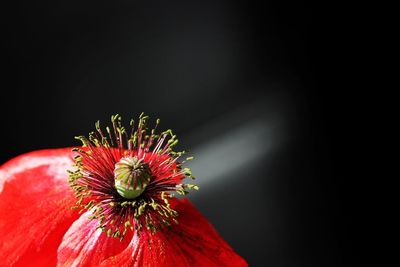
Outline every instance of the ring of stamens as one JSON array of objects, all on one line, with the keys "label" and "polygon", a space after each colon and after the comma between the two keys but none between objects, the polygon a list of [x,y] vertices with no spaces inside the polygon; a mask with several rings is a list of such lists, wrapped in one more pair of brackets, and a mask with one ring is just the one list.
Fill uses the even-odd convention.
[{"label": "ring of stamens", "polygon": [[188,193],[187,189],[199,189],[196,185],[182,183],[183,179],[187,177],[194,179],[190,169],[182,166],[188,160],[194,159],[190,157],[180,162],[179,160],[186,152],[176,152],[172,149],[178,142],[175,135],[169,130],[156,134],[156,128],[160,121],[158,119],[154,128],[148,134],[147,121],[148,117],[142,113],[136,126],[132,119],[130,123],[131,129],[129,134],[121,123],[122,119],[119,115],[111,116],[112,128],[106,127],[106,135],[101,128],[99,122],[95,123],[96,131],[89,134],[89,138],[82,136],[76,137],[83,143],[82,148],[73,149],[77,154],[75,158],[75,169],[69,171],[70,178],[69,182],[78,200],[74,208],[91,211],[92,215],[88,219],[97,219],[99,223],[98,228],[103,230],[110,236],[123,238],[129,229],[139,231],[147,228],[151,233],[177,222],[178,213],[170,207],[169,201],[174,195],[169,192],[174,192],[184,195]]}]

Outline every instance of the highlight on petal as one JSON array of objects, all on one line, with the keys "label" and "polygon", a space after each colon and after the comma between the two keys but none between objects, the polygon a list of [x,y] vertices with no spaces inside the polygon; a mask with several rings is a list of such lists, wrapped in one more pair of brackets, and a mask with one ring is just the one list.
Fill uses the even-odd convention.
[{"label": "highlight on petal", "polygon": [[171,206],[179,212],[179,223],[154,234],[144,231],[139,233],[135,233],[129,245],[121,253],[102,262],[101,266],[127,266],[170,267],[208,266],[213,267],[222,266],[237,267],[248,266],[244,259],[234,252],[232,248],[222,239],[208,221],[185,199],[181,201],[175,199],[171,200]]},{"label": "highlight on petal", "polygon": [[70,209],[76,201],[71,189],[66,182],[68,175],[65,170],[72,165],[72,154],[70,148],[37,151],[25,154],[11,160],[0,167],[0,266],[54,266],[56,262],[57,248],[64,234],[70,226],[79,216],[77,212]]},{"label": "highlight on petal", "polygon": [[126,248],[130,241],[130,238],[127,234],[123,240],[108,237],[106,233],[97,228],[98,224],[95,220],[89,220],[88,218],[92,213],[88,211],[81,216],[78,220],[74,222],[64,236],[62,241],[58,249],[57,266],[62,266],[69,267],[78,266],[80,267],[99,266],[101,262],[121,252]]}]

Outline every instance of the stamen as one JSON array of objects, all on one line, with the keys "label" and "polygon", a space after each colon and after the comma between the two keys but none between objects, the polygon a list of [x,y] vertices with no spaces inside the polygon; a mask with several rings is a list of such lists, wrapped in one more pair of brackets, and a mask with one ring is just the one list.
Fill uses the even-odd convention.
[{"label": "stamen", "polygon": [[134,120],[129,121],[131,129],[127,131],[122,125],[121,115],[111,116],[112,126],[102,130],[99,121],[95,123],[96,132],[91,132],[88,138],[82,136],[76,137],[83,143],[82,148],[76,148],[72,151],[77,153],[75,160],[74,170],[68,171],[70,176],[69,183],[74,190],[77,200],[75,208],[80,208],[82,212],[89,209],[92,213],[89,219],[96,219],[99,223],[98,228],[105,232],[110,236],[122,239],[129,230],[141,231],[145,229],[152,233],[178,222],[177,219],[178,213],[170,207],[169,200],[174,197],[171,190],[184,195],[188,193],[188,189],[198,190],[198,186],[182,183],[183,179],[187,177],[194,179],[190,169],[181,165],[185,162],[190,160],[194,157],[188,157],[182,161],[178,160],[186,151],[176,152],[172,149],[178,142],[176,135],[169,129],[156,135],[156,129],[160,122],[158,118],[154,127],[148,133],[147,118],[142,112],[136,124]]}]

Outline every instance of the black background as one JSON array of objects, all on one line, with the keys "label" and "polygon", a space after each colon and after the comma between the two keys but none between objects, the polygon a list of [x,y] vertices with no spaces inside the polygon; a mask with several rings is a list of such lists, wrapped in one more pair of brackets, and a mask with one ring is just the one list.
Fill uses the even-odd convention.
[{"label": "black background", "polygon": [[[269,155],[261,154],[256,161],[248,162],[229,175],[232,179],[195,193],[194,202],[238,253],[248,260],[250,266],[336,266],[353,265],[358,261],[355,245],[353,202],[356,198],[356,181],[346,170],[352,136],[348,126],[352,120],[346,113],[351,93],[344,82],[350,62],[342,61],[348,55],[346,29],[340,7],[297,1],[267,1],[262,5],[253,2],[205,1],[135,1],[55,2],[38,4],[31,1],[16,1],[3,7],[3,40],[6,67],[1,94],[2,133],[0,163],[19,154],[38,149],[79,145],[72,136],[88,133],[97,119],[107,123],[111,114],[120,113],[127,119],[143,111],[154,117],[160,117],[164,128],[173,128],[181,138],[183,148],[203,148],[209,139],[226,140],[232,130],[255,118],[262,127],[269,127],[272,117],[283,126],[274,132],[275,139],[281,142]],[[236,158],[245,162],[249,154],[245,151],[237,151]]]}]

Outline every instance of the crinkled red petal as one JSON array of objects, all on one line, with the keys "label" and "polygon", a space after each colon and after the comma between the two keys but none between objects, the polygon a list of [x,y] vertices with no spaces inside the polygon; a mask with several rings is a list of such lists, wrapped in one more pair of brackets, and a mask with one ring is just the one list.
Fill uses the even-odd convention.
[{"label": "crinkled red petal", "polygon": [[179,212],[178,220],[179,224],[162,230],[152,235],[145,231],[133,236],[126,235],[122,242],[115,238],[108,238],[106,234],[96,229],[97,221],[87,219],[87,213],[79,217],[77,212],[70,209],[74,204],[76,200],[67,182],[68,176],[65,170],[70,168],[72,162],[70,148],[64,149],[38,151],[23,155],[12,160],[0,167],[0,266],[139,266],[160,267],[175,266],[247,266],[246,262],[238,255],[232,249],[218,234],[202,215],[186,200],[171,200],[172,207]]},{"label": "crinkled red petal", "polygon": [[178,220],[179,224],[163,229],[152,235],[147,232],[143,232],[139,235],[135,234],[130,243],[123,252],[102,262],[101,266],[134,266],[163,267],[216,266],[222,266],[237,267],[248,266],[244,259],[234,252],[232,248],[221,238],[215,230],[201,214],[185,199],[181,201],[176,200],[172,201],[172,207],[179,212]]},{"label": "crinkled red petal", "polygon": [[55,266],[57,257],[57,249],[65,233],[71,225],[79,216],[77,212],[70,210],[76,200],[68,184],[68,175],[65,169],[70,169],[73,162],[71,148],[35,151],[18,157],[6,163],[0,167],[0,266]]},{"label": "crinkled red petal", "polygon": [[97,220],[89,220],[88,218],[91,214],[90,212],[86,212],[76,221],[73,224],[64,236],[61,244],[58,249],[58,257],[57,266],[78,266],[82,267],[99,266],[101,262],[123,251],[129,243],[132,237],[128,233],[122,241],[116,238],[108,237],[107,234],[96,228],[98,224]]}]

